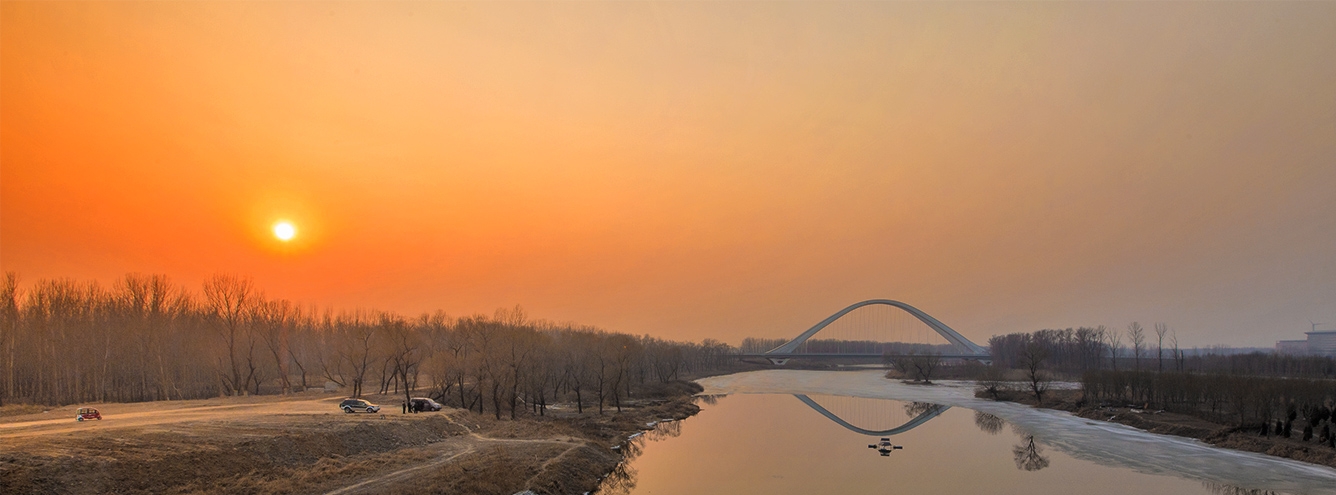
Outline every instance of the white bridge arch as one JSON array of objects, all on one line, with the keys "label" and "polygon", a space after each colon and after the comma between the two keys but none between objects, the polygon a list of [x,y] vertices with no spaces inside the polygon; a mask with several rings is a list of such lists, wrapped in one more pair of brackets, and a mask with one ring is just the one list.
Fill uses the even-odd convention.
[{"label": "white bridge arch", "polygon": [[765,355],[782,356],[792,355],[799,346],[826,327],[847,314],[859,308],[871,305],[885,305],[895,307],[905,311],[927,325],[960,350],[962,355],[967,355],[985,357],[990,353],[987,349],[974,343],[932,316],[906,303],[887,299],[873,299],[852,304],[818,323],[792,340],[765,353]]}]

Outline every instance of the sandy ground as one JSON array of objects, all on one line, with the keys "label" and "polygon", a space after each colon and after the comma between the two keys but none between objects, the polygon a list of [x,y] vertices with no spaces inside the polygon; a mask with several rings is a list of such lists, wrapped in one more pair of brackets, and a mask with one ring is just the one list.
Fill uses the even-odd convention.
[{"label": "sandy ground", "polygon": [[792,394],[833,395],[929,402],[971,409],[995,415],[1034,434],[1041,442],[1075,457],[1103,464],[1121,466],[1145,473],[1170,475],[1261,490],[1277,490],[1299,494],[1336,494],[1336,469],[1270,456],[1215,447],[1193,439],[1154,434],[1119,424],[1088,420],[1065,412],[975,398],[972,382],[944,381],[932,386],[911,385],[884,378],[881,371],[835,372],[791,370],[768,370],[705,378],[697,382],[706,388],[703,394]]},{"label": "sandy ground", "polygon": [[[255,422],[272,420],[274,416],[326,414],[339,414],[337,405],[343,397],[319,396],[312,398],[285,398],[267,396],[251,398],[224,398],[201,400],[133,403],[85,404],[57,408],[41,413],[0,418],[0,442],[27,437],[73,434],[83,432],[154,426],[167,426],[192,423],[226,421]],[[96,407],[103,416],[102,420],[75,422],[75,413],[79,407]]]}]

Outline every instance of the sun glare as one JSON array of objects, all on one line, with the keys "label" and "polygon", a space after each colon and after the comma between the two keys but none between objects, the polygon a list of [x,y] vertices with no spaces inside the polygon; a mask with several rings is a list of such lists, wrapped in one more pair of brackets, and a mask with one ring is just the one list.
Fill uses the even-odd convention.
[{"label": "sun glare", "polygon": [[282,221],[275,224],[272,229],[275,236],[282,241],[288,241],[295,237],[296,233],[296,228],[290,222]]}]

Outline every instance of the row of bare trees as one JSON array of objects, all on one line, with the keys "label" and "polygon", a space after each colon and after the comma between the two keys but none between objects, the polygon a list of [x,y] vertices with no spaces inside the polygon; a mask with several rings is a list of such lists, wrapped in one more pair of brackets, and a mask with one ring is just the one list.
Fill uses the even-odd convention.
[{"label": "row of bare trees", "polygon": [[1078,371],[1103,368],[1107,364],[1112,369],[1118,369],[1121,360],[1124,366],[1131,364],[1134,369],[1141,370],[1143,357],[1147,361],[1154,358],[1156,371],[1164,371],[1167,356],[1169,369],[1182,370],[1186,354],[1179,349],[1177,335],[1164,323],[1155,324],[1153,342],[1147,340],[1152,337],[1140,323],[1134,321],[1123,331],[1103,326],[1060,329],[1045,329],[1030,333],[1016,333],[994,336],[989,339],[989,345],[996,363],[1009,367],[1018,367],[1021,356],[1028,346],[1037,345],[1045,349],[1050,364],[1054,369]]},{"label": "row of bare trees", "polygon": [[1036,353],[1031,347],[1036,346],[1043,350],[1046,369],[1076,373],[1101,369],[1163,372],[1167,371],[1303,378],[1336,378],[1336,360],[1331,357],[1308,355],[1300,356],[1266,352],[1230,353],[1225,349],[1208,349],[1190,353],[1180,348],[1175,332],[1167,325],[1158,322],[1149,333],[1140,323],[1134,322],[1121,331],[1103,326],[1060,330],[1047,329],[1029,333],[1014,333],[990,337],[989,345],[995,364],[1008,368],[1024,368]]},{"label": "row of bare trees", "polygon": [[494,315],[453,318],[439,312],[410,319],[390,312],[320,310],[266,297],[249,279],[223,275],[210,277],[196,294],[160,275],[127,275],[109,286],[66,279],[42,280],[20,290],[18,276],[7,272],[0,290],[0,400],[60,404],[94,401],[136,401],[202,398],[222,395],[285,394],[314,387],[339,386],[355,396],[371,393],[433,394],[436,398],[483,413],[543,413],[550,402],[572,400],[578,409],[616,407],[643,385],[736,367],[736,349],[720,342],[684,343],[603,331],[596,328],[529,319],[519,307],[497,311]]},{"label": "row of bare trees", "polygon": [[[1101,327],[1010,334],[990,339],[995,365],[1021,369],[1036,400],[1042,401],[1052,370],[1082,373],[1082,391],[1087,400],[1178,412],[1214,421],[1255,428],[1261,433],[1288,436],[1298,420],[1304,442],[1312,439],[1336,447],[1336,379],[1336,359],[1318,356],[1291,356],[1271,353],[1183,355],[1167,326],[1157,323],[1153,348],[1143,327],[1133,322],[1124,334]],[[1002,387],[1000,371],[980,377],[980,390],[996,397]],[[1123,336],[1131,345],[1131,360],[1120,356],[1118,352]],[[1169,367],[1164,367],[1164,336],[1170,336]],[[1141,366],[1142,355],[1156,360],[1155,366]],[[1120,359],[1124,366],[1118,369]]]},{"label": "row of bare trees", "polygon": [[1198,416],[1222,423],[1233,423],[1242,426],[1261,426],[1260,433],[1288,436],[1296,420],[1302,420],[1300,425],[1305,431],[1303,441],[1312,438],[1316,428],[1325,427],[1318,438],[1324,443],[1332,442],[1331,423],[1336,406],[1336,381],[1320,379],[1285,378],[1209,373],[1158,373],[1129,371],[1093,370],[1085,373],[1082,380],[1083,390],[1087,398],[1107,402],[1122,403]]}]

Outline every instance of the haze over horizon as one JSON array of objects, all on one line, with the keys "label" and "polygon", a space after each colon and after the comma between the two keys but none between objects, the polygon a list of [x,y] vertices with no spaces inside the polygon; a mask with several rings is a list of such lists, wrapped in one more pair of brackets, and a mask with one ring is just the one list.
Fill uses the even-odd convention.
[{"label": "haze over horizon", "polygon": [[[884,297],[916,305],[980,344],[993,334],[1079,326],[1169,323],[1185,345],[1272,346],[1277,339],[1300,339],[1313,321],[1336,326],[1336,3],[820,3],[4,2],[0,17],[0,269],[18,272],[25,284],[56,276],[109,282],[127,273],[163,273],[193,290],[211,273],[248,275],[270,296],[339,309],[378,308],[412,315],[438,309],[460,316],[521,304],[535,317],[675,339],[791,337],[851,302]],[[277,221],[291,221],[297,234],[285,243],[270,232]]]}]

